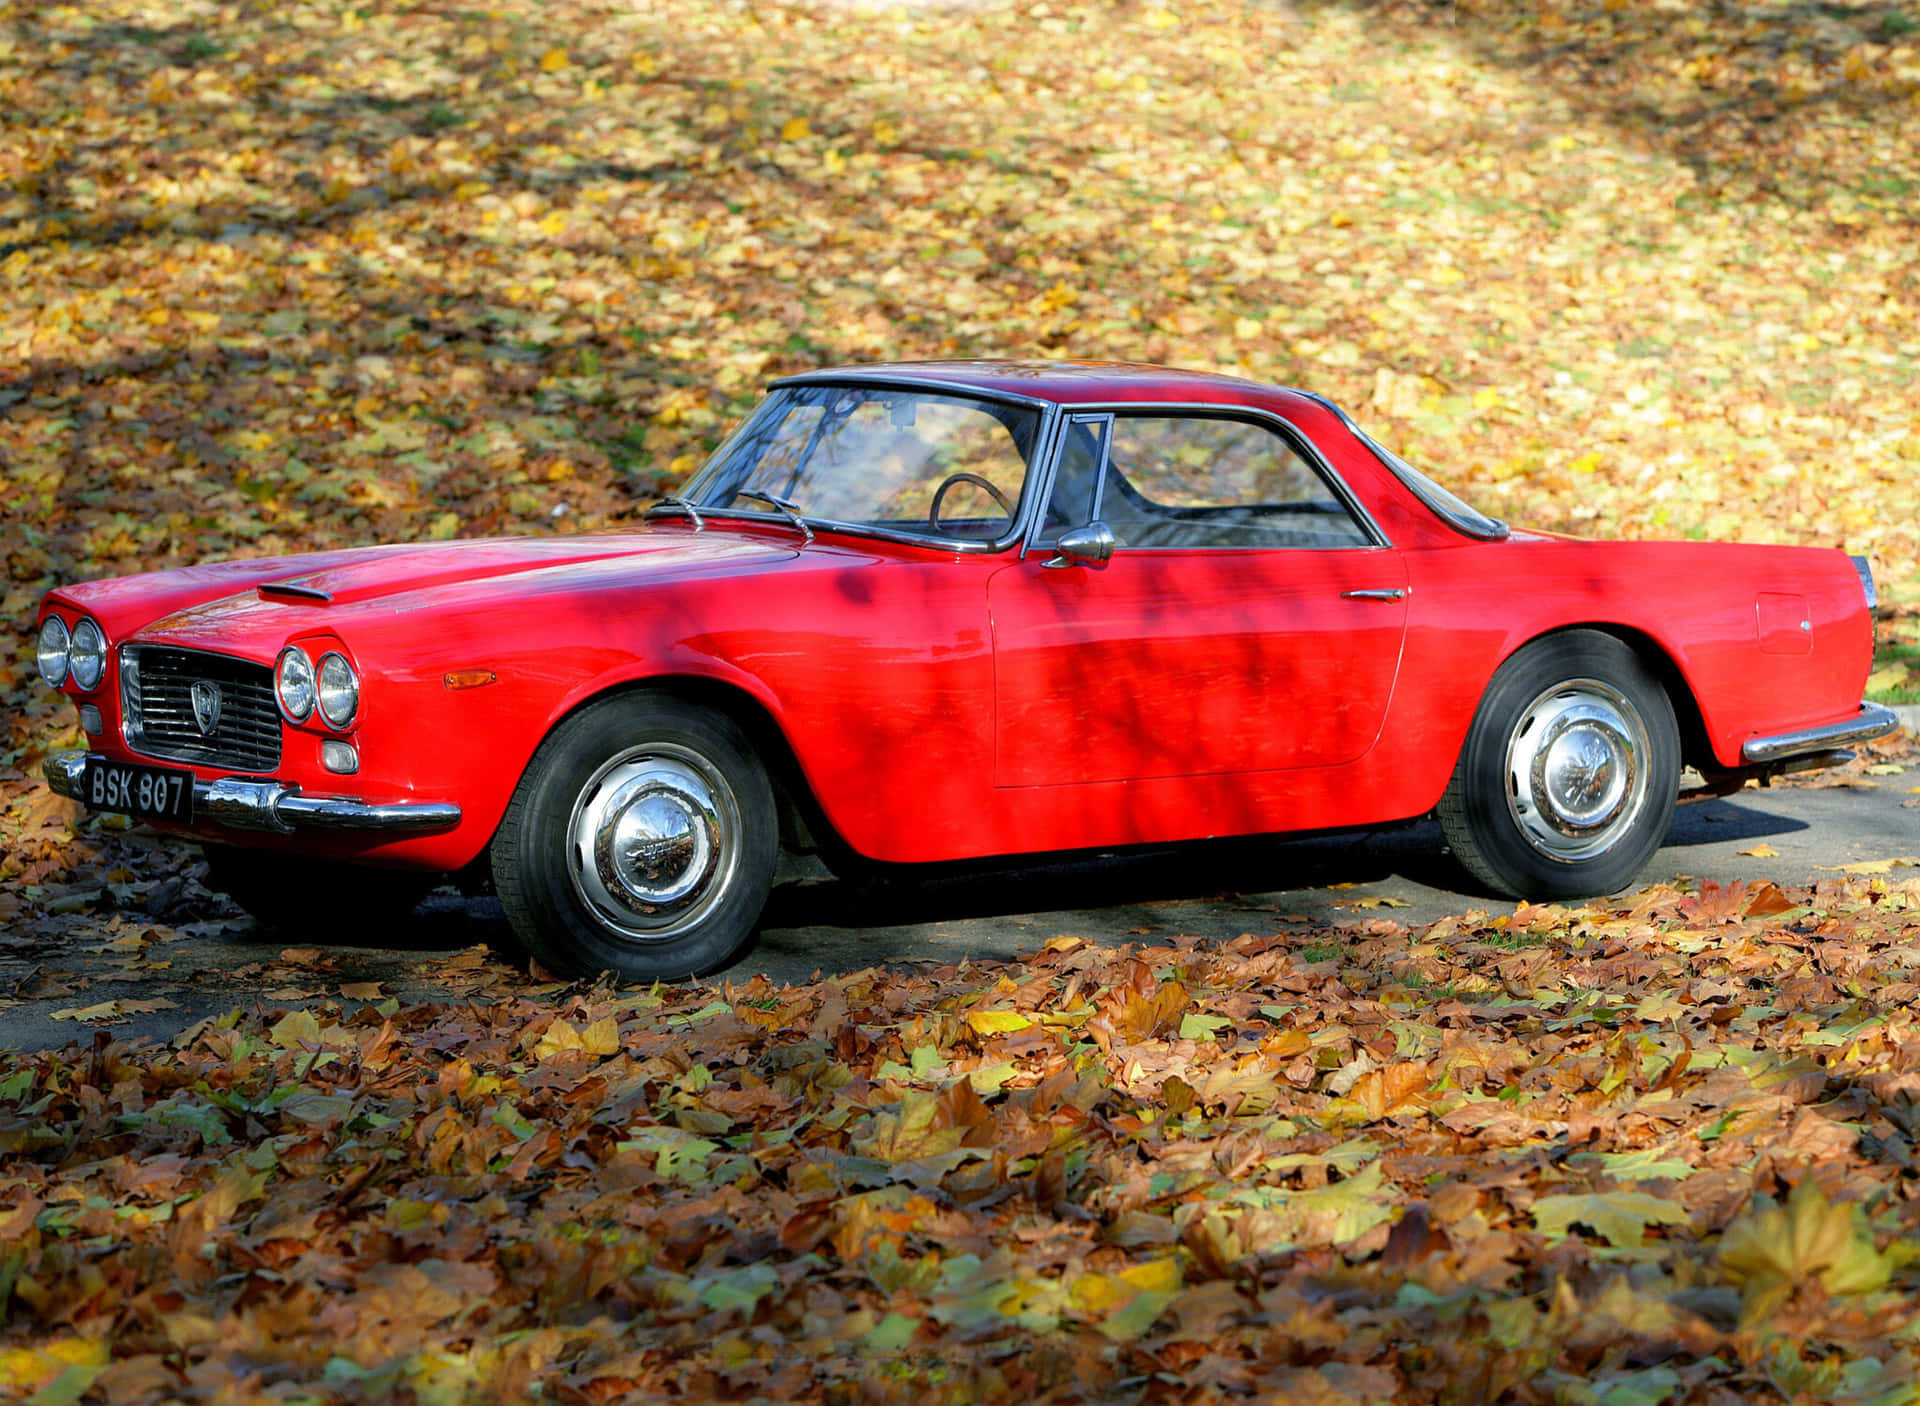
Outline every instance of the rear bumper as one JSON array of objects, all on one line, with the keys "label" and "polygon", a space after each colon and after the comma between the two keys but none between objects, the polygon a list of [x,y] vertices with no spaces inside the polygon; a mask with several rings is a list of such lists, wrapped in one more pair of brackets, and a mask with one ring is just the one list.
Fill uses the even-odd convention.
[{"label": "rear bumper", "polygon": [[1898,716],[1890,709],[1875,703],[1863,702],[1854,718],[1837,723],[1770,736],[1750,738],[1742,745],[1742,760],[1749,765],[1769,765],[1811,754],[1828,752],[1889,734],[1900,726]]},{"label": "rear bumper", "polygon": [[[414,833],[452,829],[460,823],[462,812],[457,804],[441,802],[406,802],[374,804],[347,798],[308,796],[281,782],[254,778],[229,777],[208,781],[195,780],[193,823],[283,834],[307,831]],[[83,751],[64,751],[48,756],[41,769],[51,789],[59,795],[84,802],[81,780],[88,754]]]}]

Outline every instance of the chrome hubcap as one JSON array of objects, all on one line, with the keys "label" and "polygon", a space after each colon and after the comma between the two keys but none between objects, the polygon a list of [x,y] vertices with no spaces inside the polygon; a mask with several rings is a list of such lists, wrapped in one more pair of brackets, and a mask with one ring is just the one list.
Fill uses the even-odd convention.
[{"label": "chrome hubcap", "polygon": [[603,765],[587,783],[574,804],[568,828],[569,868],[576,892],[611,929],[641,942],[670,939],[697,925],[725,894],[736,866],[740,827],[737,803],[725,779],[703,756],[666,743],[628,750]]},{"label": "chrome hubcap", "polygon": [[1645,724],[1631,701],[1610,686],[1592,679],[1562,683],[1538,696],[1521,715],[1510,736],[1506,751],[1509,808],[1527,841],[1542,854],[1565,863],[1587,860],[1608,852],[1630,829],[1644,808],[1648,791],[1649,743]]}]

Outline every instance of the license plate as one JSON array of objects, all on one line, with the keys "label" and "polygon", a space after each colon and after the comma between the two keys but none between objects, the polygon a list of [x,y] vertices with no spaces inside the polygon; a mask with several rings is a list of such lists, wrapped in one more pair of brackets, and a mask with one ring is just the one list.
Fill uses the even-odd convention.
[{"label": "license plate", "polygon": [[193,818],[193,774],[188,770],[123,763],[89,756],[82,775],[82,800],[92,809],[185,823]]}]

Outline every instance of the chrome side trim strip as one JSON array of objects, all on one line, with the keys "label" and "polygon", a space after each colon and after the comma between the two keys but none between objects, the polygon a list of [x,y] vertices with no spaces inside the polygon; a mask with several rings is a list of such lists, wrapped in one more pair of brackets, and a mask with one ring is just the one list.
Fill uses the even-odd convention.
[{"label": "chrome side trim strip", "polygon": [[1888,735],[1900,726],[1899,716],[1890,709],[1875,703],[1863,702],[1856,716],[1847,721],[1770,736],[1750,738],[1742,746],[1742,761],[1753,765],[1768,764],[1805,754],[1826,751]]},{"label": "chrome side trim strip", "polygon": [[[441,802],[401,802],[377,804],[346,798],[303,795],[297,787],[269,779],[225,777],[194,783],[194,823],[204,822],[229,828],[282,833],[310,830],[373,832],[419,832],[449,829],[459,824],[463,812],[457,804]],[[42,769],[51,790],[70,799],[82,800],[82,778],[88,755],[85,751],[64,751],[47,756]]]}]

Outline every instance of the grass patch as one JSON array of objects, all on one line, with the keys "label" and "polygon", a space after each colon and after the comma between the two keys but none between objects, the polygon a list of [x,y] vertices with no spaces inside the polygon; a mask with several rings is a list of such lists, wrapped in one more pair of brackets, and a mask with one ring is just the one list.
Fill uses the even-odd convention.
[{"label": "grass patch", "polygon": [[1920,704],[1920,619],[1906,618],[1881,624],[1877,632],[1877,643],[1872,672],[1867,683],[1866,696],[1873,701],[1887,705]]}]

